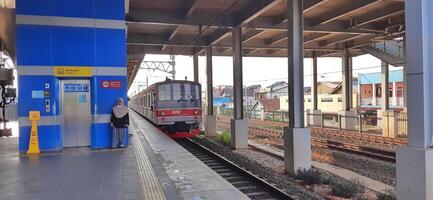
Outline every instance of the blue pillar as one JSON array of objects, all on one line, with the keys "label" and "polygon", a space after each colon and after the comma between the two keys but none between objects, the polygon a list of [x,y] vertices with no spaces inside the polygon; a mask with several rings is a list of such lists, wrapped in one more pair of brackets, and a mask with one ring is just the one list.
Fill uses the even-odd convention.
[{"label": "blue pillar", "polygon": [[[65,79],[54,72],[55,67],[63,66],[72,69],[79,69],[76,67],[86,67],[90,68],[91,73],[83,74],[67,77],[74,79],[89,79],[91,84],[91,113],[92,117],[91,136],[91,148],[106,148],[110,146],[111,132],[109,121],[112,107],[118,97],[122,97],[126,100],[127,79],[126,74],[126,40],[125,9],[124,0],[16,0],[16,42],[19,96],[18,113],[20,130],[19,147],[19,152],[25,152],[28,147],[30,124],[27,118],[29,110],[39,110],[41,114],[41,119],[39,123],[39,140],[41,151],[61,150],[63,148],[61,127],[62,127],[59,92],[59,81]],[[115,83],[115,86],[106,88],[102,85],[107,82]],[[50,109],[46,110],[45,103],[50,100]]]}]

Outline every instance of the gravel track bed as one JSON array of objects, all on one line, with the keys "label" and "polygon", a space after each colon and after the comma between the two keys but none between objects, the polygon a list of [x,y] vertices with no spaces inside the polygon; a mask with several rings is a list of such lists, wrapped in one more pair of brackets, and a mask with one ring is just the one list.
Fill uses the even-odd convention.
[{"label": "gravel track bed", "polygon": [[279,188],[284,190],[289,194],[301,200],[325,199],[307,190],[301,186],[291,177],[285,174],[284,173],[284,162],[278,159],[268,155],[250,149],[240,150],[233,150],[217,142],[210,139],[199,138],[195,138],[194,140],[209,148],[233,162],[241,166],[256,175],[274,184]]},{"label": "gravel track bed", "polygon": [[382,150],[391,151],[395,152],[395,150],[396,146],[394,145],[381,144],[379,143],[369,141],[353,139],[349,138],[337,137],[325,134],[322,134],[312,133],[312,136],[318,138],[335,141],[343,143],[354,144],[361,146],[366,147],[374,148]]},{"label": "gravel track bed", "polygon": [[333,165],[351,170],[362,175],[381,182],[390,185],[395,186],[396,180],[395,181],[396,173],[395,164],[365,157],[337,151],[318,147],[312,147],[313,155],[313,160],[320,162],[325,162]]},{"label": "gravel track bed", "polygon": [[[396,174],[395,164],[387,162],[369,158],[344,152],[317,147],[312,147],[313,159],[315,161],[327,163],[340,167],[351,170],[362,175],[381,182],[395,187],[396,182],[395,178]],[[351,143],[384,150],[393,151],[395,147],[391,147],[391,145],[385,145],[379,146],[379,144],[375,143],[371,145],[365,145],[368,143],[372,143],[374,142],[362,141],[353,139],[337,137],[332,137],[328,135],[323,135],[317,134],[320,135],[318,138],[328,139],[340,142],[347,143]],[[268,142],[273,143],[282,144],[282,138],[268,138]],[[227,131],[227,126],[223,123],[219,123],[217,127],[219,131]],[[258,135],[250,135],[250,139],[262,138]],[[277,147],[281,148],[279,144]]]}]

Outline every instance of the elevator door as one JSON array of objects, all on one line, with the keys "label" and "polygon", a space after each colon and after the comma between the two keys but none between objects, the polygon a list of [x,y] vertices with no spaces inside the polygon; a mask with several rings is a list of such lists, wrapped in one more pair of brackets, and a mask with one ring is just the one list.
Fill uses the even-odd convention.
[{"label": "elevator door", "polygon": [[91,121],[90,98],[90,80],[61,80],[61,89],[62,129],[63,147],[71,147],[90,146],[90,141],[91,137],[90,133],[91,129]]}]

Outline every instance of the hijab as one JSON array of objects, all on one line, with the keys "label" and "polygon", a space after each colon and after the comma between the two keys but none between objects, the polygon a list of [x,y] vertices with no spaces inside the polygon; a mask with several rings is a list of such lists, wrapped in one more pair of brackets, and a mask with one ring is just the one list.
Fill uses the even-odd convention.
[{"label": "hijab", "polygon": [[116,118],[121,118],[125,116],[128,112],[128,109],[124,103],[123,99],[120,97],[117,101],[116,105],[113,108],[113,112]]}]

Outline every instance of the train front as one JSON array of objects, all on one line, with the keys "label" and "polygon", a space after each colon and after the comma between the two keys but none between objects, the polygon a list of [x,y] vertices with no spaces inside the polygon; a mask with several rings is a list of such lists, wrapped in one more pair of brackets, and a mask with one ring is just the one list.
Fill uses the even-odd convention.
[{"label": "train front", "polygon": [[192,137],[199,134],[200,131],[199,126],[202,120],[201,97],[201,87],[199,83],[188,81],[166,81],[158,84],[156,87],[155,112],[155,121],[159,128],[173,138],[181,138]]}]

